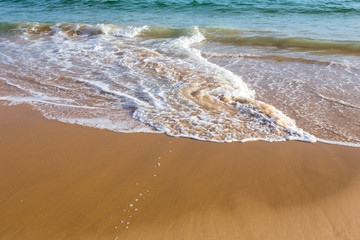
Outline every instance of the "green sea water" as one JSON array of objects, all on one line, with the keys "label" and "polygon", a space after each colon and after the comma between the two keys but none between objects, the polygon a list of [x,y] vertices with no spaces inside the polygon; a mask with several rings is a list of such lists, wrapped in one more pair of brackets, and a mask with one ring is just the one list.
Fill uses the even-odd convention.
[{"label": "green sea water", "polygon": [[0,22],[15,23],[24,21],[46,23],[88,23],[92,24],[107,23],[118,25],[128,25],[141,26],[145,25],[178,28],[187,28],[195,25],[204,27],[232,29],[239,29],[249,31],[257,31],[268,32],[268,35],[287,37],[307,37],[315,39],[346,40],[359,40],[360,34],[360,0],[334,0],[330,1],[324,0],[315,1],[307,0],[227,0],[222,1],[210,0],[184,0],[180,1],[168,0],[82,0],[78,1],[62,0],[0,0]]}]

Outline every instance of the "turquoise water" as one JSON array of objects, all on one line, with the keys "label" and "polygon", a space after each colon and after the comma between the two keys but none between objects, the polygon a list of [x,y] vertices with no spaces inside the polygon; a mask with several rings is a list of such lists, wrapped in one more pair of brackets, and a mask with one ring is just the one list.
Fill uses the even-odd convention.
[{"label": "turquoise water", "polygon": [[151,132],[219,142],[259,140],[274,141],[293,140],[316,141],[360,147],[360,1],[278,1],[274,0],[242,1],[89,1],[60,1],[0,0],[0,102],[8,104],[28,103],[43,113],[45,117],[65,122],[124,132]]},{"label": "turquoise water", "polygon": [[195,26],[238,29],[250,31],[263,31],[273,35],[287,37],[308,37],[318,39],[347,40],[359,40],[360,34],[360,1],[339,0],[335,1],[287,0],[283,1],[269,0],[246,1],[234,0],[215,1],[203,0],[193,1],[189,0],[183,1],[158,0],[154,1],[134,0],[120,1],[102,1],[91,0],[87,1],[43,0],[2,1],[0,3],[0,22],[7,22],[11,23],[23,21],[46,23],[56,23],[60,22],[73,23],[109,23],[117,25],[132,25],[139,26],[146,25],[179,28],[185,28]]}]

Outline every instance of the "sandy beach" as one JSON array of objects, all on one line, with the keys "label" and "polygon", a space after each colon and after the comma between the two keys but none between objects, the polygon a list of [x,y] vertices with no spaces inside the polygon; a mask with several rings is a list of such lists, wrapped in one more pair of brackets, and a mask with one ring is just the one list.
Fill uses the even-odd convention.
[{"label": "sandy beach", "polygon": [[161,240],[264,239],[360,239],[360,148],[355,148],[317,143],[291,142],[280,142],[214,143],[171,137],[161,134],[124,134],[63,123],[46,119],[28,106],[0,106],[0,240],[30,239],[82,239]]}]

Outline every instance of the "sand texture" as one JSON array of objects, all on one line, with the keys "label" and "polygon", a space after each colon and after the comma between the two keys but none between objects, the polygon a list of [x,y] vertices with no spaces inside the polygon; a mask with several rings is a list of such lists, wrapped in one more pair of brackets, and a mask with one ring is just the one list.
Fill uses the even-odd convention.
[{"label": "sand texture", "polygon": [[0,106],[0,240],[35,239],[63,239],[180,240],[287,239],[325,239],[360,239],[360,149],[319,143],[285,142],[275,143],[259,142],[237,143],[214,143],[169,137],[162,134],[124,134],[67,124],[45,119],[37,112],[25,106]]}]

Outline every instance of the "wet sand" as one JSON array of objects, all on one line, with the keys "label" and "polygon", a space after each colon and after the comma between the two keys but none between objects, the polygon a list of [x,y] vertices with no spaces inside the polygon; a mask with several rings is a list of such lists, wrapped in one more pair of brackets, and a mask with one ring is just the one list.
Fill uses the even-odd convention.
[{"label": "wet sand", "polygon": [[254,239],[360,239],[360,149],[319,143],[285,142],[275,143],[259,142],[237,143],[214,143],[197,141],[189,139],[168,137],[162,134],[124,134],[67,124],[45,119],[37,112],[25,106],[0,106],[0,239],[117,239],[134,240],[167,239],[171,240]]}]

